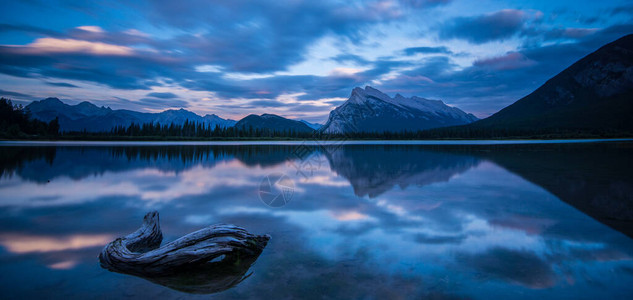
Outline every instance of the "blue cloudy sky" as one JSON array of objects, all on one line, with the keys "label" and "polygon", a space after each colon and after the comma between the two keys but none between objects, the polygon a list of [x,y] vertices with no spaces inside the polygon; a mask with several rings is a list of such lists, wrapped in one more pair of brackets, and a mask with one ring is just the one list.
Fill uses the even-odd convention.
[{"label": "blue cloudy sky", "polygon": [[292,118],[324,122],[330,110],[343,102],[355,86],[371,85],[392,96],[396,94],[438,99],[481,117],[486,117],[529,93],[575,61],[606,43],[633,32],[633,3],[625,0],[582,1],[558,0],[515,1],[511,0],[379,0],[373,1],[335,0],[301,1],[259,0],[181,1],[165,0],[143,1],[88,1],[23,0],[0,2],[3,17],[0,23],[0,95],[24,102],[55,96],[70,104],[87,100],[99,105],[145,111],[160,111],[172,108],[185,108],[200,114],[212,113],[237,119],[251,113],[269,112]]}]

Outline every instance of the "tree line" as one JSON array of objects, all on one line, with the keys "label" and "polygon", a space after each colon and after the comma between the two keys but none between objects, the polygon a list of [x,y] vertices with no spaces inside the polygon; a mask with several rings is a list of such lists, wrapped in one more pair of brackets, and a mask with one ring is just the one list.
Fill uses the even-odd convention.
[{"label": "tree line", "polygon": [[234,127],[222,127],[219,125],[212,126],[209,124],[185,120],[184,124],[169,123],[171,124],[161,124],[157,122],[140,123],[132,123],[127,126],[121,125],[113,127],[110,131],[98,132],[89,132],[85,131],[64,133],[65,136],[72,137],[92,136],[93,137],[130,137],[141,138],[145,137],[164,138],[186,138],[190,139],[201,138],[214,138],[218,139],[241,138],[310,138],[314,133],[302,132],[290,129],[283,130],[279,130],[264,128],[256,128],[252,126]]},{"label": "tree line", "polygon": [[17,138],[40,137],[58,137],[60,127],[58,117],[49,122],[45,122],[31,118],[29,112],[20,103],[19,105],[13,104],[11,100],[4,98],[0,98],[0,138]]},{"label": "tree line", "polygon": [[388,140],[486,139],[507,138],[572,138],[595,137],[612,137],[633,136],[633,133],[610,130],[564,129],[522,129],[473,127],[467,125],[447,127],[416,131],[406,130],[395,132],[356,132],[341,134],[326,134],[317,130],[313,132],[303,132],[290,129],[280,130],[265,128],[245,127],[224,127],[186,120],[183,124],[133,123],[127,126],[119,125],[108,131],[96,132],[81,131],[77,132],[60,132],[59,118],[46,122],[32,118],[27,110],[21,105],[16,105],[6,98],[0,98],[0,138],[21,138],[102,139],[237,139],[289,139],[336,140],[359,139]]}]

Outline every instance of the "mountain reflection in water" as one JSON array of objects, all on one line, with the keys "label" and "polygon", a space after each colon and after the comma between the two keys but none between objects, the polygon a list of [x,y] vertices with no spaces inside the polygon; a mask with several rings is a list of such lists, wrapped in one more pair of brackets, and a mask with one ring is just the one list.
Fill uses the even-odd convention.
[{"label": "mountain reflection in water", "polygon": [[[95,257],[105,243],[134,229],[146,210],[160,210],[167,241],[202,227],[217,222],[233,223],[257,234],[271,233],[273,239],[251,269],[252,275],[236,286],[216,295],[227,298],[257,297],[346,298],[410,297],[467,298],[515,297],[522,298],[599,297],[625,298],[633,293],[633,263],[633,215],[632,144],[625,142],[577,145],[483,145],[469,146],[377,145],[301,146],[273,145],[225,146],[0,147],[0,272],[13,275],[0,278],[0,288],[7,297],[22,298],[51,293],[52,298],[101,296],[106,298],[127,296],[177,298],[184,294],[135,278],[100,270]],[[261,178],[271,173],[286,173],[296,184],[293,200],[281,208],[266,207],[256,196]],[[319,161],[306,173],[305,158]]]}]

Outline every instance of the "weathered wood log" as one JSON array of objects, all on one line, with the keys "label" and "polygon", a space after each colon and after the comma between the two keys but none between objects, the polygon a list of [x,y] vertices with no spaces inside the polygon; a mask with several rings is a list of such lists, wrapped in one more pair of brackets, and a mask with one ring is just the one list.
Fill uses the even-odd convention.
[{"label": "weathered wood log", "polygon": [[160,247],[163,238],[159,223],[159,213],[154,211],[145,215],[142,226],[135,232],[124,237],[118,238],[104,247],[98,258],[102,267],[111,271],[139,276],[154,282],[176,289],[188,292],[201,293],[211,293],[223,290],[231,287],[245,279],[244,275],[266,246],[270,236],[266,235],[254,235],[239,227],[227,224],[218,224],[196,231]]}]

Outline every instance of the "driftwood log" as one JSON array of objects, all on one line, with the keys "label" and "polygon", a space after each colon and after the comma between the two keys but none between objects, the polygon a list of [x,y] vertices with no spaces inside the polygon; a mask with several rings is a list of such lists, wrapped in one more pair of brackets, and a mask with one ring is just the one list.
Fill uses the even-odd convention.
[{"label": "driftwood log", "polygon": [[136,231],[122,238],[118,238],[105,246],[99,256],[100,263],[102,267],[111,271],[138,276],[159,284],[178,290],[193,293],[215,293],[234,286],[249,276],[245,274],[266,246],[270,236],[266,235],[254,235],[241,228],[234,225],[222,224],[213,225],[186,235],[161,247],[163,236],[160,228],[158,212],[153,211],[145,215],[142,226]]}]

